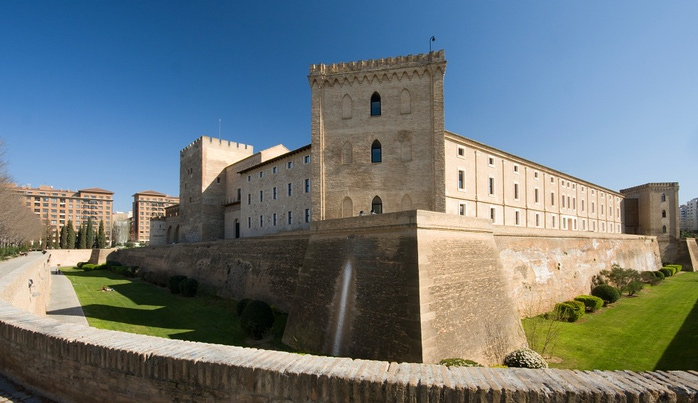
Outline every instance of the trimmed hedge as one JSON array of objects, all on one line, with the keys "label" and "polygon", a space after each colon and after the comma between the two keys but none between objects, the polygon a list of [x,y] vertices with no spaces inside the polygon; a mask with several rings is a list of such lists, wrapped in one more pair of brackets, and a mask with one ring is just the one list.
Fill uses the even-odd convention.
[{"label": "trimmed hedge", "polygon": [[192,278],[187,278],[182,280],[179,285],[180,289],[180,293],[185,297],[195,297],[198,287],[198,283],[199,284],[197,280]]},{"label": "trimmed hedge", "polygon": [[664,280],[666,276],[660,271],[654,271],[652,272],[658,279],[663,280]]},{"label": "trimmed hedge", "polygon": [[180,292],[180,283],[187,278],[187,276],[181,275],[174,275],[169,277],[168,283],[168,287],[171,293],[174,294],[179,294]]},{"label": "trimmed hedge", "polygon": [[594,312],[602,307],[603,307],[603,299],[592,295],[580,295],[576,297],[573,300],[578,301],[583,303],[587,312]]},{"label": "trimmed hedge", "polygon": [[607,284],[602,284],[595,287],[594,288],[591,293],[592,295],[600,298],[606,303],[613,303],[620,299],[621,295],[619,290]]},{"label": "trimmed hedge", "polygon": [[242,312],[240,319],[240,325],[247,335],[257,340],[262,339],[271,329],[274,323],[275,318],[272,309],[266,302],[256,300],[249,302]]},{"label": "trimmed hedge", "polygon": [[554,310],[558,319],[561,320],[565,320],[569,322],[575,322],[580,319],[583,315],[585,310],[585,303],[578,301],[566,301],[561,303],[556,304]]},{"label": "trimmed hedge", "polygon": [[673,276],[674,272],[672,269],[666,268],[661,268],[659,271],[664,274],[665,278],[668,277]]}]

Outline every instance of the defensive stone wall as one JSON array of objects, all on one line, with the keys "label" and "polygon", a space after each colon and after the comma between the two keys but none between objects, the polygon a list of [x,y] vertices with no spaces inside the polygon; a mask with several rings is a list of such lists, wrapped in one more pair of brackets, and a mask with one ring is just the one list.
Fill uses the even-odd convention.
[{"label": "defensive stone wall", "polygon": [[685,249],[684,255],[686,255],[683,261],[684,265],[682,270],[694,271],[698,271],[698,244],[695,238],[688,238],[682,243],[683,249]]},{"label": "defensive stone wall", "polygon": [[659,270],[662,264],[656,237],[615,234],[590,233],[503,227],[495,227],[495,238],[506,277],[509,281],[511,296],[522,316],[530,316],[551,310],[555,303],[571,299],[581,294],[591,293],[593,279],[601,270],[610,270],[613,264],[640,271]]},{"label": "defensive stone wall", "polygon": [[46,312],[46,307],[50,298],[51,276],[49,270],[48,259],[48,255],[41,255],[31,254],[27,257],[23,257],[15,258],[20,260],[23,264],[16,269],[0,278],[0,299],[15,307],[39,316],[44,316]]},{"label": "defensive stone wall", "polygon": [[56,250],[49,250],[46,254],[50,266],[73,266],[80,262],[87,262],[93,264],[101,264],[106,262],[107,256],[116,249],[58,249]]},{"label": "defensive stone wall", "polygon": [[286,312],[290,309],[300,268],[304,258],[309,235],[306,231],[296,235],[272,236],[261,238],[249,238],[203,243],[167,245],[118,250],[109,255],[109,259],[125,265],[140,267],[143,272],[149,272],[165,285],[170,275],[185,275],[197,280],[201,290],[225,298],[238,300],[244,298],[259,299],[273,305]]}]

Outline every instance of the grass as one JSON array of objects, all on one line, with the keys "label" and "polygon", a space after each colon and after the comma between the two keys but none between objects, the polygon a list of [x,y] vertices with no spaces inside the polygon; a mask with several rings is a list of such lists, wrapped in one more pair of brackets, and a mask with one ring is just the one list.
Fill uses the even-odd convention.
[{"label": "grass", "polygon": [[[235,301],[204,295],[188,298],[172,294],[166,289],[135,279],[126,278],[107,270],[84,271],[74,268],[60,268],[71,281],[90,326],[97,328],[135,333],[167,338],[228,345],[251,346],[277,350],[292,351],[280,341],[286,318],[286,314],[276,314],[275,327],[272,331],[273,339],[262,342],[249,339],[239,325]],[[103,286],[111,287],[114,291],[108,292],[101,291]]]},{"label": "grass", "polygon": [[[552,354],[562,361],[552,360],[550,366],[555,368],[646,371],[653,370],[698,370],[698,273],[684,272],[668,278],[655,287],[648,286],[636,296],[623,298],[614,304],[595,313],[585,315],[580,321],[573,323],[559,323],[559,331]],[[531,319],[526,319],[523,326],[528,332],[531,328]]]}]

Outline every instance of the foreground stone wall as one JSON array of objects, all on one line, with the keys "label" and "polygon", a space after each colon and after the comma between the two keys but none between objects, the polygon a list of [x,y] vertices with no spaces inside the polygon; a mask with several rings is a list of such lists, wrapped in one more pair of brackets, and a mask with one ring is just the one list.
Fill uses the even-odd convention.
[{"label": "foreground stone wall", "polygon": [[304,258],[308,241],[308,233],[304,232],[299,235],[287,235],[282,237],[244,238],[233,240],[204,243],[169,245],[117,250],[109,255],[109,260],[117,261],[124,265],[136,266],[165,282],[172,275],[185,275],[198,281],[201,289],[224,298],[239,300],[243,298],[260,299],[286,312],[290,309],[300,268]]},{"label": "foreground stone wall", "polygon": [[313,356],[173,340],[95,329],[37,317],[0,300],[0,372],[12,380],[57,401],[66,402],[175,402],[179,401],[200,402],[223,401],[248,402],[289,402],[303,401],[326,402],[372,401],[389,402],[628,402],[698,402],[698,371],[626,372],[468,368],[449,368],[437,365],[399,363]]},{"label": "foreground stone wall", "polygon": [[51,284],[51,275],[49,271],[48,256],[35,253],[31,253],[26,257],[17,257],[15,262],[21,264],[18,268],[5,275],[0,278],[0,300],[4,301],[15,307],[39,316],[44,316],[46,312],[46,307],[49,301]]},{"label": "foreground stone wall", "polygon": [[549,311],[554,307],[555,303],[571,299],[581,294],[590,294],[592,287],[592,280],[601,270],[610,270],[613,264],[641,271],[661,269],[661,259],[656,237],[616,234],[585,233],[562,231],[549,231],[496,227],[495,237],[500,256],[509,284],[512,298],[522,316],[529,316]]}]

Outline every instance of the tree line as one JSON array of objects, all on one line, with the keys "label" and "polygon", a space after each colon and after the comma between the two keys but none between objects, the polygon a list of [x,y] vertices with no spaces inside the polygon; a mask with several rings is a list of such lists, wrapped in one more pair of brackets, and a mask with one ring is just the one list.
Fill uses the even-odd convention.
[{"label": "tree line", "polygon": [[[59,249],[80,249],[103,248],[108,247],[106,239],[106,235],[104,221],[101,219],[96,232],[91,216],[87,222],[80,226],[76,233],[72,220],[58,230],[53,227],[48,227],[44,235],[44,243],[45,247]],[[58,233],[53,232],[58,231]]]}]

